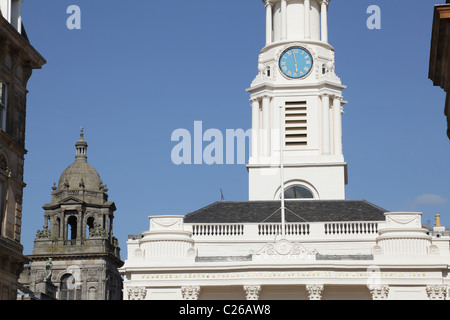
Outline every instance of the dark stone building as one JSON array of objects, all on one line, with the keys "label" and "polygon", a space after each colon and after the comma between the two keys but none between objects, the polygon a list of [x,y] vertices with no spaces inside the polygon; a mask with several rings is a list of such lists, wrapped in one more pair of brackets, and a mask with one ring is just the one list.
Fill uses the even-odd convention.
[{"label": "dark stone building", "polygon": [[23,191],[25,184],[23,179],[24,167],[24,157],[27,152],[25,148],[25,131],[27,84],[31,76],[33,69],[40,69],[47,61],[33,48],[28,39],[21,21],[21,1],[15,0],[0,1],[0,300],[15,300],[17,296],[17,285],[19,276],[27,259],[23,254],[23,247],[21,243],[22,207]]},{"label": "dark stone building", "polygon": [[51,202],[43,206],[45,222],[43,229],[38,231],[34,243],[33,254],[29,256],[32,262],[23,273],[20,281],[26,287],[37,294],[46,294],[60,300],[120,300],[122,296],[122,279],[117,269],[124,264],[120,259],[120,250],[117,239],[113,235],[113,227],[114,213],[116,209],[114,202],[108,201],[108,191],[95,168],[87,162],[87,144],[84,139],[82,130],[80,137],[76,144],[76,154],[75,161],[63,171],[60,177],[58,184],[53,186],[52,198]]},{"label": "dark stone building", "polygon": [[434,12],[432,32],[431,49],[430,57],[429,76],[435,86],[439,86],[447,93],[444,111],[447,121],[447,135],[450,140],[450,0],[446,0],[446,4],[438,5],[434,6]]}]

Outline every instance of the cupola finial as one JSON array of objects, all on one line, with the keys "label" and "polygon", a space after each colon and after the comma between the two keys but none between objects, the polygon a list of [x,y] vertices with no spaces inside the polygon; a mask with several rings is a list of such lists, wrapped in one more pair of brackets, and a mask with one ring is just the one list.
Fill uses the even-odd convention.
[{"label": "cupola finial", "polygon": [[80,137],[75,146],[76,146],[76,160],[80,160],[79,159],[83,160],[87,160],[87,146],[88,146],[85,140],[84,139],[84,129],[82,126],[80,132]]}]

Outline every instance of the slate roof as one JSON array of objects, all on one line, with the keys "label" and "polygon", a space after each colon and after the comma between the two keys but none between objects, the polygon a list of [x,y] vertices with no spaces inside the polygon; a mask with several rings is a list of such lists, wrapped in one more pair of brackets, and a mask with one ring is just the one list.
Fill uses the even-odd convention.
[{"label": "slate roof", "polygon": [[[286,222],[321,222],[344,221],[385,221],[384,213],[388,211],[364,200],[298,200],[296,201],[285,201],[285,214]],[[280,201],[219,201],[186,215],[184,221],[187,223],[248,223],[277,222],[281,221]]]}]

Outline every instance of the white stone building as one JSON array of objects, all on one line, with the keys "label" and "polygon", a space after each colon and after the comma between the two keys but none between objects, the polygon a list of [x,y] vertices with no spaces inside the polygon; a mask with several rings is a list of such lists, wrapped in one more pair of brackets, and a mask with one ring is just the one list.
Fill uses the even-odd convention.
[{"label": "white stone building", "polygon": [[261,299],[446,299],[450,236],[437,217],[435,228],[423,228],[420,212],[389,212],[366,201],[345,199],[347,172],[342,150],[342,108],[345,103],[341,91],[346,88],[335,73],[334,49],[328,42],[327,16],[329,0],[266,0],[266,44],[259,56],[258,74],[248,90],[252,107],[252,154],[249,160],[249,201],[234,202],[226,201],[217,202],[185,216],[150,216],[149,231],[128,238],[128,258],[119,270],[124,277],[124,299]]}]

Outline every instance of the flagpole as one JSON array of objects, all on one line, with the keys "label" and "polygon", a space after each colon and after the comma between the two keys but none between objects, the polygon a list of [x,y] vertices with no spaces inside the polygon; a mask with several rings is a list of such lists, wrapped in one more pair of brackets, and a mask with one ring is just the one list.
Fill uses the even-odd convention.
[{"label": "flagpole", "polygon": [[282,233],[282,237],[285,238],[285,208],[284,187],[284,166],[283,151],[284,141],[283,136],[284,136],[282,128],[283,128],[283,106],[280,106],[280,125],[279,129],[280,139],[280,181],[281,203],[281,213]]}]

